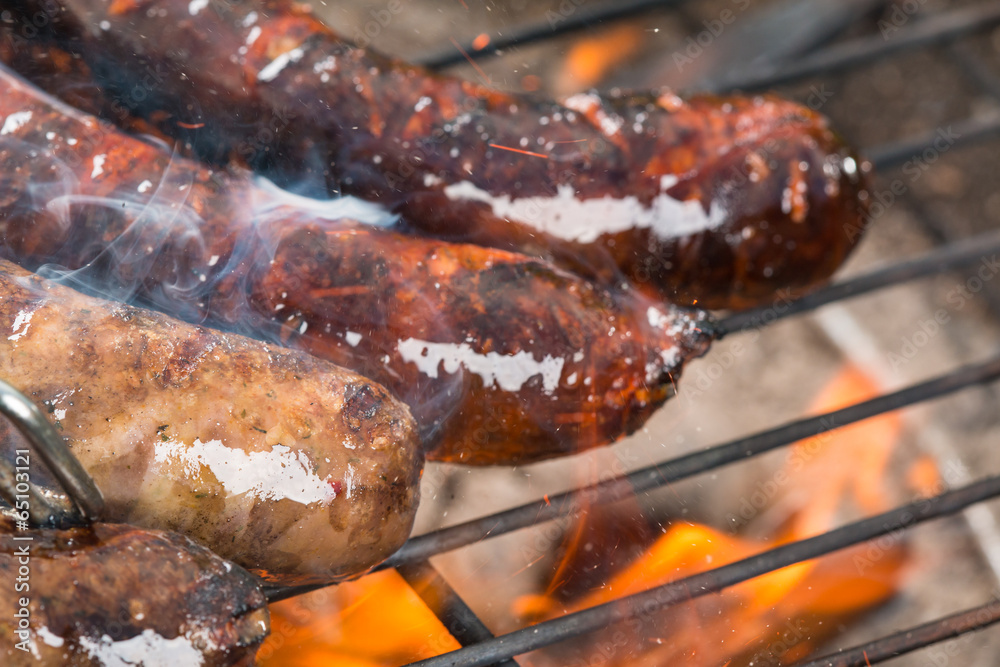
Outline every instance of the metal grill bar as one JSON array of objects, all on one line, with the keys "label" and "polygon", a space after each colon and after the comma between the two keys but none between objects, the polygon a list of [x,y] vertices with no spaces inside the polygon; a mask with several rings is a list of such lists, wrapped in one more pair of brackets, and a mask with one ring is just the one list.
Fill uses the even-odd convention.
[{"label": "metal grill bar", "polygon": [[[492,639],[494,635],[482,622],[433,566],[426,561],[399,566],[398,572],[423,601],[442,622],[450,634],[463,646],[468,646]],[[509,658],[494,663],[494,667],[520,667],[514,660]]]},{"label": "metal grill bar", "polygon": [[797,300],[735,313],[719,321],[716,325],[716,332],[721,337],[732,333],[761,328],[777,320],[817,309],[834,302],[844,300],[903,283],[940,274],[950,270],[985,261],[995,254],[1000,253],[1000,230],[955,242],[931,251],[919,258],[903,262],[848,280],[823,288]]},{"label": "metal grill bar", "polygon": [[[794,64],[766,62],[760,70],[743,75],[739,80],[723,81],[711,88],[716,92],[761,90],[811,76],[830,74],[874,61],[902,51],[946,42],[966,34],[986,29],[1000,23],[1000,3],[993,2],[982,6],[944,12],[916,22],[913,27],[902,29],[900,35],[888,38],[878,35],[851,40],[796,59]],[[687,0],[634,0],[614,6],[605,6],[586,12],[581,10],[557,22],[536,23],[513,29],[510,34],[498,38],[485,48],[477,51],[471,43],[461,44],[461,50],[452,49],[417,59],[419,63],[433,69],[440,69],[465,62],[466,57],[476,60],[494,56],[504,48],[543,40],[584,29],[598,22],[625,18],[653,9],[678,6]]]},{"label": "metal grill bar", "polygon": [[[679,87],[706,90],[725,88],[728,82],[740,81],[747,74],[753,75],[766,63],[771,66],[786,63],[804,53],[809,53],[833,40],[862,17],[873,15],[884,8],[891,0],[840,0],[834,4],[827,0],[784,0],[765,7],[741,19],[739,28],[720,36],[710,47],[715,53],[709,65],[694,77],[681,77],[674,85]],[[700,33],[706,26],[699,22],[692,26],[691,33]],[[787,29],[790,25],[796,26],[792,32]]]},{"label": "metal grill bar", "polygon": [[[947,53],[969,80],[985,94],[1000,101],[1000,78],[975,55],[969,45],[960,42],[950,44],[947,49]],[[913,212],[918,223],[938,244],[946,245],[956,241],[959,237],[953,225],[947,224],[929,211],[927,205],[918,198],[912,196],[912,192],[907,192],[907,206]],[[994,314],[1000,317],[1000,292],[992,289],[984,291],[984,296]]]},{"label": "metal grill bar", "polygon": [[825,414],[796,421],[779,427],[645,468],[607,481],[533,502],[508,510],[412,538],[378,569],[424,560],[434,555],[459,548],[489,538],[579,512],[583,508],[598,503],[606,504],[770,451],[808,437],[816,436],[859,421],[917,403],[938,398],[969,387],[994,381],[1000,377],[1000,356],[981,364],[965,367],[917,385]]},{"label": "metal grill bar", "polygon": [[929,520],[953,514],[973,504],[1000,496],[1000,476],[994,476],[927,500],[920,500],[816,536],[769,550],[748,558],[582,611],[576,612],[515,631],[481,643],[412,664],[421,667],[481,667],[502,659],[525,653],[607,627],[614,623],[655,612],[723,589],[784,567],[823,556],[883,535],[896,535],[909,528]]},{"label": "metal grill bar", "polygon": [[877,168],[884,169],[900,165],[928,149],[934,149],[941,153],[941,147],[935,148],[935,142],[945,141],[947,148],[968,144],[984,137],[1000,133],[1000,116],[992,115],[987,117],[962,120],[921,136],[909,138],[896,142],[879,146],[868,151],[868,157]]},{"label": "metal grill bar", "polygon": [[718,88],[715,92],[734,90],[752,91],[765,89],[817,75],[826,75],[867,64],[902,51],[943,43],[964,35],[985,30],[1000,23],[1000,2],[991,2],[980,6],[943,12],[914,23],[914,27],[901,29],[898,36],[884,38],[881,34],[855,39],[832,46],[808,56],[803,56],[790,65],[778,64],[767,65],[758,72],[746,75],[742,80],[729,82]]},{"label": "metal grill bar", "polygon": [[798,663],[793,667],[860,667],[883,662],[937,643],[985,628],[1000,622],[1000,601],[995,599],[987,604],[911,628],[896,633],[858,646],[806,662]]},{"label": "metal grill bar", "polygon": [[996,99],[1000,99],[1000,78],[974,54],[967,44],[959,43],[949,44],[948,53],[970,80],[983,92]]},{"label": "metal grill bar", "polygon": [[479,50],[470,42],[461,44],[457,49],[453,48],[415,59],[415,62],[431,69],[440,69],[463,63],[467,57],[474,60],[480,60],[498,55],[505,48],[524,45],[584,30],[598,23],[626,18],[652,10],[674,8],[689,0],[625,0],[620,2],[610,2],[592,9],[578,9],[565,16],[560,13],[548,20],[529,24],[511,29],[507,35],[501,35],[492,40],[488,46]]},{"label": "metal grill bar", "polygon": [[[908,197],[906,204],[918,225],[935,241],[941,244],[948,244],[960,237],[951,226],[942,224],[934,214],[929,210],[926,203],[917,198]],[[996,289],[984,289],[979,293],[994,315],[1000,316],[1000,292]],[[993,262],[992,255],[988,261]]]}]

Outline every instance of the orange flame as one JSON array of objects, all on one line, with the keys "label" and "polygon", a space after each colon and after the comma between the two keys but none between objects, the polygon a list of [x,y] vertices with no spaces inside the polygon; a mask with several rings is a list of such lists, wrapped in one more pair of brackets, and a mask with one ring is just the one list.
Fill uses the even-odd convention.
[{"label": "orange flame", "polygon": [[[568,531],[561,559],[545,593],[516,600],[515,615],[533,621],[606,603],[824,531],[860,513],[869,514],[884,510],[891,503],[884,476],[902,425],[896,416],[884,416],[800,442],[791,449],[783,468],[772,477],[766,504],[754,505],[754,515],[743,517],[758,535],[762,524],[770,527],[765,538],[750,538],[683,521],[654,532],[643,519],[636,499],[590,507]],[[843,550],[824,558],[787,567],[712,595],[615,625],[592,636],[520,658],[521,664],[536,667],[587,663],[597,650],[602,654],[601,664],[642,667],[666,664],[786,665],[806,657],[848,620],[888,599],[896,592],[907,560],[904,543],[893,541]],[[259,654],[263,667],[303,667],[318,663],[352,667],[392,667],[459,648],[457,642],[396,572],[387,571],[271,606],[273,632]],[[859,370],[847,367],[825,388],[811,408],[823,413],[873,396],[878,388]],[[935,483],[933,463],[923,461],[910,466],[909,483],[922,488]],[[592,476],[603,466],[595,459]]]},{"label": "orange flame", "polygon": [[257,656],[262,667],[311,667],[315,665],[336,665],[340,667],[393,667],[458,649],[460,645],[394,569],[369,575],[357,581],[350,582],[271,605],[272,632]]},{"label": "orange flame", "polygon": [[906,483],[908,488],[920,497],[929,497],[939,494],[945,485],[942,475],[937,463],[929,454],[923,454],[916,459],[907,470]]},{"label": "orange flame", "polygon": [[[844,621],[887,600],[897,590],[906,560],[905,545],[895,542],[878,546],[860,545],[824,558],[787,567],[708,596],[613,627],[573,646],[534,654],[529,664],[538,666],[564,664],[600,648],[606,655],[605,664],[630,666],[674,664],[778,665],[796,662],[809,654]],[[767,539],[747,539],[706,526],[680,522],[667,529],[639,556],[589,593],[562,605],[554,594],[520,599],[514,609],[532,618],[552,617],[602,604],[753,555],[776,546],[822,532],[845,520],[845,514],[874,513],[887,509],[891,500],[885,486],[885,471],[902,427],[898,417],[889,414],[796,443],[783,466],[764,487],[769,493],[766,503],[754,503],[752,515],[742,517],[752,526],[762,523],[774,526]],[[848,366],[823,390],[812,407],[813,412],[826,412],[872,397],[879,390],[864,373]],[[554,577],[554,585],[571,579],[569,566],[581,557],[572,550],[579,547],[581,532],[586,532],[591,550],[599,530],[589,523],[606,518],[605,532],[610,536],[597,550],[613,549],[622,519],[605,512],[591,513],[570,530],[567,552]]]},{"label": "orange flame", "polygon": [[616,67],[628,61],[639,49],[643,43],[644,33],[637,25],[621,24],[605,30],[596,36],[576,41],[569,51],[561,73],[556,80],[556,87],[563,93],[589,88],[597,85]]},{"label": "orange flame", "polygon": [[[850,500],[866,515],[886,510],[890,505],[885,486],[885,472],[901,429],[901,421],[898,413],[888,413],[802,441],[792,448],[785,470],[791,481],[780,501],[780,508],[795,516],[789,531],[800,539],[829,530],[846,498]],[[872,379],[855,367],[847,367],[823,390],[814,403],[812,413],[829,412],[873,397],[880,392]]]},{"label": "orange flame", "polygon": [[[905,558],[903,546],[895,544],[873,558],[864,544],[824,559],[791,566],[730,588],[721,593],[655,613],[588,638],[592,641],[532,656],[531,666],[574,664],[574,652],[591,653],[594,645],[618,647],[608,664],[616,665],[713,664],[788,664],[806,656],[844,620],[886,600],[896,591]],[[552,610],[551,616],[584,609],[759,553],[776,544],[738,538],[704,526],[681,524],[670,528],[644,555],[577,604]]]}]

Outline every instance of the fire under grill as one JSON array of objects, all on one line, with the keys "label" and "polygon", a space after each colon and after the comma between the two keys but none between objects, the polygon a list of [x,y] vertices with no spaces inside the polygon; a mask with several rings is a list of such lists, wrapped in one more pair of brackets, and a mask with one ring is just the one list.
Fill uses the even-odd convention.
[{"label": "fire under grill", "polygon": [[[428,559],[516,531],[573,516],[595,505],[606,505],[750,459],[870,418],[942,398],[1000,380],[1000,347],[995,355],[892,392],[839,409],[793,421],[563,493],[549,495],[512,508],[411,537],[404,547],[377,569],[397,568],[463,648],[412,664],[434,666],[517,665],[517,656],[720,591],[779,569],[886,536],[897,537],[923,523],[954,515],[1000,495],[1000,473],[802,540],[790,542],[733,563],[703,571],[636,594],[495,636]],[[845,38],[862,18],[872,27],[877,17],[891,17],[891,2],[843,2],[823,26],[815,26],[790,49],[710,80],[706,87],[716,92],[765,90],[775,86],[838,76],[897,54],[933,47],[948,58],[983,95],[1000,101],[1000,79],[963,41],[1000,26],[1000,2],[989,2],[911,14],[924,4],[906,1],[894,5],[907,19],[887,30]],[[794,300],[723,317],[716,324],[719,337],[735,337],[857,297],[974,266],[1000,251],[1000,231],[959,238],[931,211],[915,200],[912,205],[929,233],[941,241],[938,246],[916,258],[869,271]],[[423,61],[436,69],[484,60],[500,52],[666,8],[684,12],[684,0],[641,0],[590,5],[575,0],[575,10],[555,23],[545,20],[511,29],[485,47],[458,42]],[[852,666],[876,664],[967,633],[976,632],[1000,621],[1000,602],[990,600],[981,605],[798,664]],[[858,146],[880,173],[887,173],[935,146],[940,134],[933,132],[877,145]],[[956,147],[1000,139],[1000,114],[986,113],[951,123]],[[317,589],[313,586],[268,588],[267,598],[274,603]],[[783,4],[784,11],[815,9],[824,3],[803,0]],[[994,316],[1000,317],[1000,299],[988,298]]]}]

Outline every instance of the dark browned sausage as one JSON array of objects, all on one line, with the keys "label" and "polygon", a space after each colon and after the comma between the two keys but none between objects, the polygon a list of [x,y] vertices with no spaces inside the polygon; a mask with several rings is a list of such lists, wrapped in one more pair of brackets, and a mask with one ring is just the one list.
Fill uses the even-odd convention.
[{"label": "dark browned sausage", "polygon": [[0,516],[0,661],[7,666],[87,666],[155,664],[222,666],[251,665],[260,643],[269,632],[269,616],[258,579],[180,534],[146,531],[119,524],[96,524],[91,527],[62,530],[42,529],[15,531],[11,521]]},{"label": "dark browned sausage", "polygon": [[33,267],[49,261],[84,271],[88,281],[125,298],[135,294],[169,312],[197,320],[206,317],[219,324],[301,347],[381,381],[412,407],[432,458],[470,463],[507,463],[537,460],[609,443],[637,428],[672,394],[684,360],[704,352],[713,334],[704,326],[704,313],[659,305],[633,290],[610,292],[539,260],[501,250],[408,237],[341,218],[372,213],[370,205],[348,198],[325,204],[308,203],[169,155],[56,103],[10,75],[0,72],[0,114],[5,132],[0,138],[0,238],[5,253]]},{"label": "dark browned sausage", "polygon": [[299,344],[319,355],[348,365],[391,385],[435,431],[430,458],[469,463],[517,463],[572,453],[613,441],[637,429],[676,389],[674,383],[686,358],[703,353],[711,334],[693,314],[652,303],[635,293],[612,294],[540,262],[502,251],[421,240],[379,232],[358,224],[329,226],[295,223],[282,233],[267,271],[253,281],[252,302],[257,312],[272,313],[283,306],[280,318],[303,332]]},{"label": "dark browned sausage", "polygon": [[[514,250],[551,259],[575,271],[613,283],[623,274],[649,293],[676,303],[715,308],[744,307],[771,300],[779,288],[808,288],[826,279],[842,262],[860,235],[866,210],[865,166],[836,138],[821,115],[805,107],[769,96],[682,99],[671,93],[611,96],[577,95],[558,103],[499,92],[482,85],[434,74],[347,44],[300,5],[284,0],[191,3],[186,0],[35,0],[10,3],[61,35],[61,45],[82,55],[107,90],[116,110],[131,109],[156,122],[164,132],[190,140],[202,154],[221,161],[234,154],[282,183],[325,187],[377,201],[403,214],[406,224],[439,237]],[[10,26],[15,35],[30,18],[21,16]]]}]

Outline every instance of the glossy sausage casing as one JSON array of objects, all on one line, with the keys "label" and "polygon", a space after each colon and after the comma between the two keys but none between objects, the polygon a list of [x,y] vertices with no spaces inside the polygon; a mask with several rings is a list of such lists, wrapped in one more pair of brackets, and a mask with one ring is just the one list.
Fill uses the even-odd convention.
[{"label": "glossy sausage casing", "polygon": [[611,293],[539,261],[503,251],[405,237],[346,223],[327,225],[289,220],[266,271],[252,281],[251,299],[256,312],[277,314],[301,334],[297,343],[317,355],[333,359],[387,383],[412,407],[434,444],[427,454],[433,459],[482,464],[526,462],[576,452],[613,441],[638,429],[673,392],[684,361],[705,351],[712,334],[700,315],[653,303],[633,292]]},{"label": "glossy sausage casing", "polygon": [[[559,103],[499,92],[486,86],[430,73],[344,42],[300,5],[283,0],[193,5],[183,0],[61,0],[48,19],[63,46],[84,56],[118,110],[136,110],[168,134],[189,140],[203,155],[215,160],[242,159],[280,182],[314,190],[323,186],[380,202],[400,213],[411,228],[452,240],[474,242],[552,259],[565,267],[613,285],[624,276],[660,299],[712,308],[744,307],[773,300],[777,289],[806,289],[826,279],[843,261],[863,230],[867,204],[863,163],[832,133],[825,118],[810,108],[769,96],[681,98],[669,92],[638,95],[576,95]],[[66,85],[50,80],[50,87],[66,92]],[[20,59],[22,70],[32,70],[31,60]]]},{"label": "glossy sausage casing", "polygon": [[3,181],[0,232],[5,254],[32,267],[48,262],[83,270],[72,277],[124,297],[135,296],[187,319],[202,320],[306,349],[382,382],[412,407],[431,458],[470,463],[509,463],[536,460],[606,444],[638,428],[672,393],[685,360],[704,352],[712,338],[703,312],[658,305],[632,289],[608,291],[532,257],[494,249],[410,237],[349,220],[363,216],[386,217],[369,205],[349,197],[324,204],[253,184],[244,176],[215,172],[116,131],[57,103],[1,71],[0,112],[11,127],[0,141],[0,177]]},{"label": "glossy sausage casing", "polygon": [[[206,548],[179,534],[144,530],[118,524],[99,523],[92,526],[60,530],[46,529],[14,530],[13,522],[0,516],[0,584],[5,592],[0,597],[0,660],[6,666],[93,666],[145,664],[200,665],[210,667],[253,664],[257,649],[269,630],[269,613],[257,579],[239,567],[220,558]],[[26,562],[28,575],[20,573]],[[21,628],[22,617],[29,627]]]},{"label": "glossy sausage casing", "polygon": [[47,411],[47,415],[105,495],[107,519],[150,528],[174,530],[197,539],[221,555],[269,579],[287,582],[327,581],[360,574],[393,553],[408,537],[416,510],[423,457],[409,411],[377,383],[307,354],[181,322],[158,313],[86,296],[0,260],[0,375]]}]

